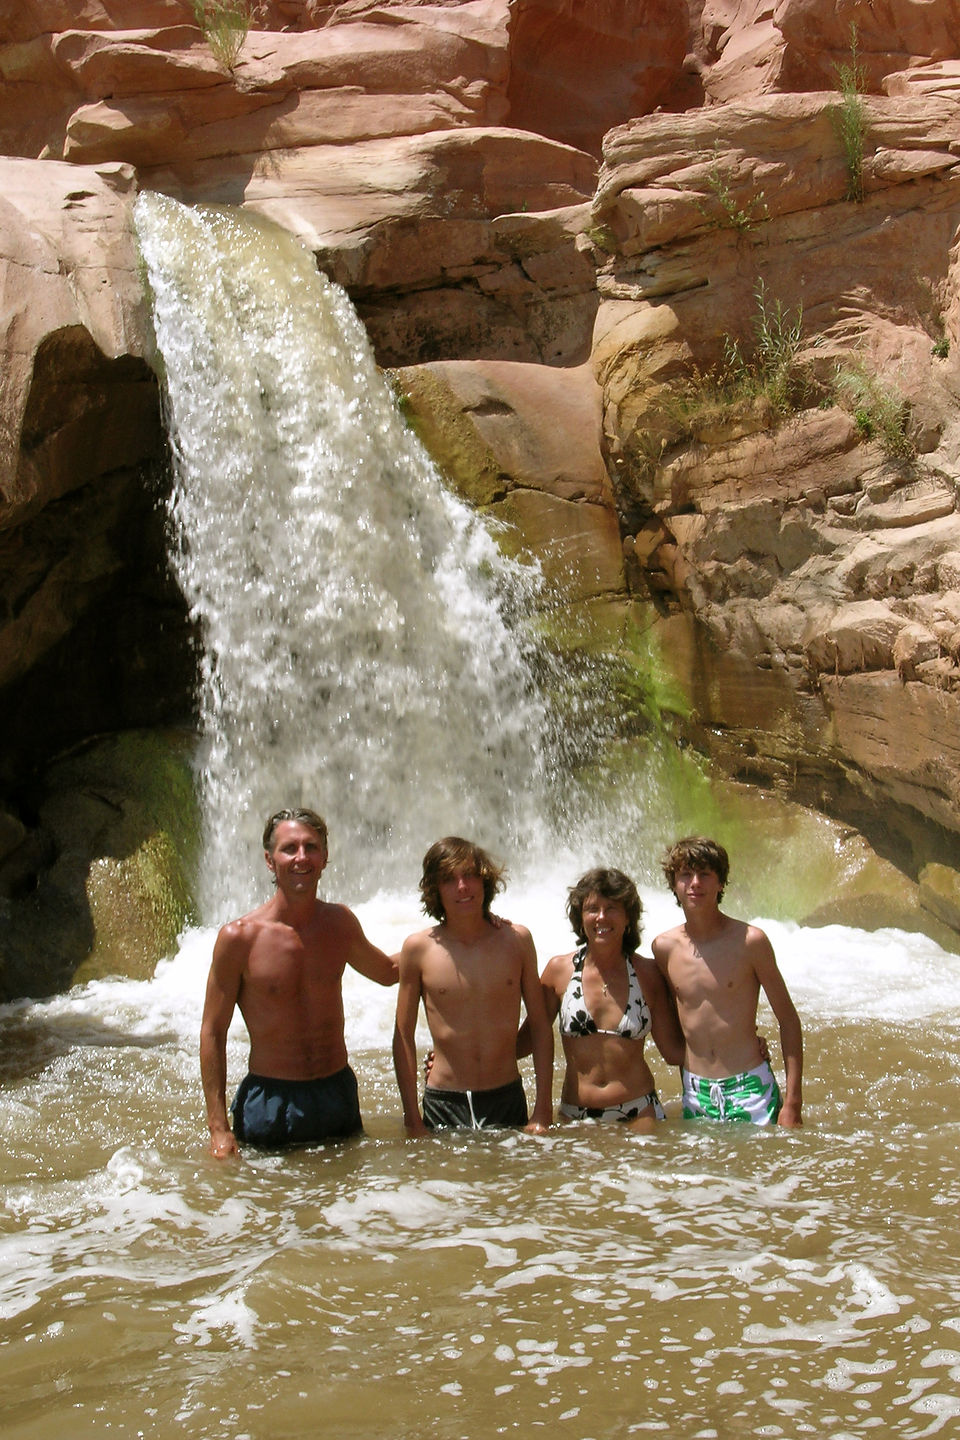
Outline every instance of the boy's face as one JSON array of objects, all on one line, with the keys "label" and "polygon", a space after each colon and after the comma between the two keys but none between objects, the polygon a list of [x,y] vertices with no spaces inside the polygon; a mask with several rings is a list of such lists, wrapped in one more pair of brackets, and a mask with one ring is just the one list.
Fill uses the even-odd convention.
[{"label": "boy's face", "polygon": [[484,897],[484,887],[483,880],[474,869],[466,867],[439,881],[437,888],[444,914],[448,919],[457,914],[470,913],[483,907]]},{"label": "boy's face", "polygon": [[677,871],[674,878],[674,892],[678,903],[685,911],[716,908],[719,902],[719,894],[722,887],[719,877],[714,870],[683,865]]}]

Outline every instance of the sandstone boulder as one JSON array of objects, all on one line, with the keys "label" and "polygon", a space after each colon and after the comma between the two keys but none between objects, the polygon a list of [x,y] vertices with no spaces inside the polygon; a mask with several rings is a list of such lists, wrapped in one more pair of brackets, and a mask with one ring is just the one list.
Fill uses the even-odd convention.
[{"label": "sandstone boulder", "polygon": [[494,362],[442,362],[397,370],[396,378],[408,411],[428,449],[465,498],[481,506],[491,505],[519,487],[540,490],[564,500],[612,506],[612,494],[600,447],[601,395],[590,366],[562,369],[498,361]]},{"label": "sandstone boulder", "polygon": [[960,931],[960,872],[942,864],[930,863],[921,870],[919,880],[919,901],[924,907],[955,931]]},{"label": "sandstone boulder", "polygon": [[[463,495],[509,529],[505,545],[539,564],[554,604],[570,607],[593,601],[611,601],[617,614],[605,628],[616,626],[626,594],[618,526],[612,507],[612,495],[600,448],[601,395],[589,365],[567,370],[501,362],[443,362],[396,372],[407,410],[429,450]],[[604,628],[599,614],[593,614],[593,625]]]}]

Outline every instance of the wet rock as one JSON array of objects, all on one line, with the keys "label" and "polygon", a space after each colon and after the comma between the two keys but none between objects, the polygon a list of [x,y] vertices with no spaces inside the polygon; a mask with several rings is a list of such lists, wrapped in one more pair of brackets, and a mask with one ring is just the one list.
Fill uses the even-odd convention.
[{"label": "wet rock", "polygon": [[948,866],[931,862],[922,869],[919,879],[919,892],[920,902],[926,909],[954,931],[960,933],[960,872]]}]

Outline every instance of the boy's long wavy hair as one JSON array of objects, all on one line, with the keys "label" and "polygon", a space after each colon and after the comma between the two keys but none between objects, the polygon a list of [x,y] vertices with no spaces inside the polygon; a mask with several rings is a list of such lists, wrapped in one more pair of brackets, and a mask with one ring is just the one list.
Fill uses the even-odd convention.
[{"label": "boy's long wavy hair", "polygon": [[665,853],[661,861],[661,866],[669,887],[675,893],[676,877],[680,870],[707,871],[714,873],[720,881],[718,903],[722,901],[729,874],[729,857],[724,847],[712,839],[702,836],[686,836],[675,842]]},{"label": "boy's long wavy hair", "polygon": [[505,871],[479,846],[461,837],[447,836],[433,844],[424,856],[420,886],[422,908],[426,914],[441,922],[446,919],[439,892],[440,883],[464,873],[475,873],[483,882],[484,898],[483,913],[487,918],[494,896],[505,887]]}]

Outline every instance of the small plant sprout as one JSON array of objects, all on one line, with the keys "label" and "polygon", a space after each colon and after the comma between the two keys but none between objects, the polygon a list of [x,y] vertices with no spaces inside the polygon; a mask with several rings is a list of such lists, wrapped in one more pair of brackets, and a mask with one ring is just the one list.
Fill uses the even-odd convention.
[{"label": "small plant sprout", "polygon": [[835,387],[838,398],[852,414],[859,435],[865,440],[876,440],[889,458],[907,460],[915,456],[915,447],[909,432],[910,405],[899,389],[882,381],[876,376],[868,372],[863,364],[855,364],[837,367]]},{"label": "small plant sprout", "polygon": [[728,172],[723,169],[715,145],[713,161],[706,177],[707,190],[716,202],[720,213],[714,223],[743,233],[754,228],[769,218],[764,195],[762,191],[747,201],[745,205],[740,204],[732,188]]}]

